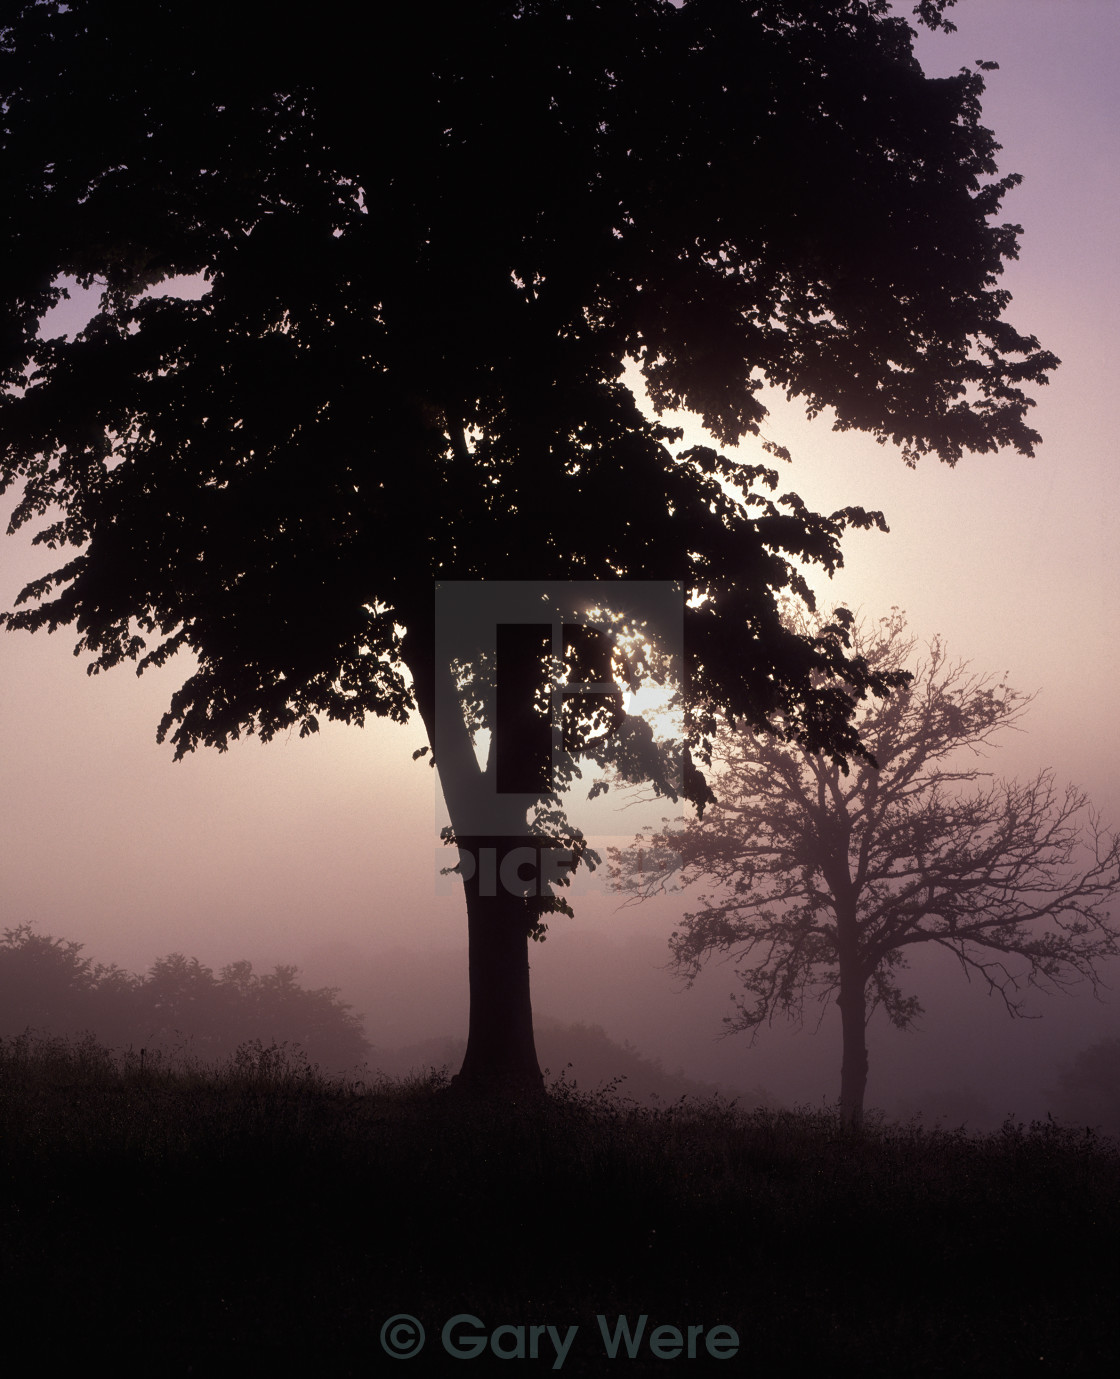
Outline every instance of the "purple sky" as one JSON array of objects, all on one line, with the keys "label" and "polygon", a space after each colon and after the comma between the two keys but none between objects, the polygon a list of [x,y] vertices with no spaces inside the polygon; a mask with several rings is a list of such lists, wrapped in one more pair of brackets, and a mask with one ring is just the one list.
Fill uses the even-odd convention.
[{"label": "purple sky", "polygon": [[[1112,826],[1120,825],[1116,685],[1120,682],[1116,391],[1120,279],[1117,268],[1120,8],[1109,0],[960,0],[954,36],[921,34],[919,52],[928,71],[949,73],[979,57],[1001,63],[989,76],[984,116],[1003,144],[1000,170],[1022,172],[1025,183],[1005,200],[1004,218],[1024,225],[1021,260],[1008,268],[1012,320],[1064,361],[1032,417],[1045,439],[1033,461],[1012,454],[966,458],[954,471],[930,459],[911,472],[896,453],[775,406],[767,433],[794,453],[787,484],[819,511],[856,503],[885,510],[892,532],[850,535],[846,569],[820,594],[877,616],[898,604],[920,637],[943,633],[951,653],[1040,695],[1023,726],[990,761],[999,774],[1030,775],[1045,765],[1084,788]],[[157,721],[188,669],[178,662],[138,679],[126,669],[88,679],[65,630],[52,637],[9,634],[0,638],[0,919],[83,941],[90,956],[140,970],[167,951],[182,950],[214,966],[235,959],[304,962],[309,979],[346,985],[357,970],[382,970],[387,1010],[401,1008],[403,973],[426,971],[416,957],[379,961],[389,949],[428,950],[428,971],[448,974],[406,994],[401,1038],[465,1033],[465,915],[460,896],[433,896],[433,774],[410,754],[425,741],[420,727],[325,728],[318,738],[238,742],[225,754],[199,752],[178,766],[154,740]],[[674,903],[619,913],[597,887],[533,954],[538,1008],[560,1019],[589,1019],[696,1074],[713,1069],[808,1101],[834,1095],[840,1050],[828,1037],[774,1030],[752,1051],[743,1043],[708,1044],[718,1024],[700,994],[680,995],[653,966],[673,925]],[[1116,1008],[1090,999],[1036,1001],[1046,1020],[1012,1025],[979,990],[939,967],[914,984],[930,1015],[919,1035],[872,1034],[872,1103],[887,1089],[961,1080],[1028,1110],[1031,1087],[1046,1085],[1057,1057],[1119,1027]],[[23,535],[0,539],[0,606],[46,564]],[[586,831],[633,832],[630,814],[615,825],[601,808]],[[367,1030],[388,1042],[391,1023],[370,1009]],[[730,975],[710,978],[725,1002]]]}]

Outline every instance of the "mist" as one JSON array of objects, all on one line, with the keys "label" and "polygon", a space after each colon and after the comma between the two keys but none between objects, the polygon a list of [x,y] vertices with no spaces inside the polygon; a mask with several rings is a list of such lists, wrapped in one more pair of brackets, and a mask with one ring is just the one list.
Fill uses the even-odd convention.
[{"label": "mist", "polygon": [[[421,728],[376,723],[359,732],[327,724],[313,740],[237,741],[226,754],[200,751],[178,764],[154,741],[157,722],[192,665],[183,654],[137,681],[126,670],[88,679],[65,629],[52,637],[5,634],[0,650],[1,921],[80,941],[92,957],[141,972],[164,953],[182,951],[214,966],[248,957],[259,970],[296,962],[309,984],[339,985],[378,1048],[465,1034],[466,978],[462,898],[437,877],[439,798],[430,768],[410,755],[424,740]],[[1112,79],[1120,32],[1112,5],[1028,6],[990,2],[955,9],[956,35],[919,35],[919,53],[929,69],[949,73],[979,57],[998,59],[983,106],[1003,145],[1000,165],[1025,175],[1006,205],[1024,228],[1023,253],[1004,275],[1016,312],[1064,361],[1031,417],[1045,439],[1034,460],[999,453],[908,471],[896,454],[776,402],[769,432],[792,450],[797,491],[822,512],[852,501],[884,510],[892,531],[848,534],[845,567],[832,581],[815,580],[819,596],[879,616],[901,605],[918,635],[944,634],[950,652],[1038,697],[1020,733],[1009,734],[985,765],[998,774],[1026,778],[1044,766],[1085,789],[1107,824],[1120,824],[1120,774],[1113,702],[1120,675],[1120,568],[1114,543],[1120,511],[1113,398],[1120,305],[1114,245],[1116,190],[1117,111]],[[749,1091],[761,1085],[787,1105],[834,1098],[839,1056],[834,1010],[817,1031],[767,1027],[756,1042],[718,1036],[735,978],[716,963],[685,993],[664,970],[669,935],[688,902],[682,898],[623,912],[596,881],[531,954],[534,1009],[561,1022],[588,1021],[691,1077]],[[1116,964],[1104,968],[1105,998],[1030,996],[1031,1021],[1010,1021],[1001,1004],[948,963],[919,955],[908,983],[928,1012],[911,1035],[872,1022],[869,1103],[899,1113],[965,1097],[978,1122],[1042,1114],[1057,1068],[1081,1049],[1117,1031]],[[0,606],[47,566],[23,533],[0,542]],[[623,841],[662,812],[595,817],[586,830]],[[83,320],[80,292],[51,327]],[[686,443],[706,440],[692,418],[665,416],[686,426]],[[15,498],[0,500],[0,520],[7,522]]]}]

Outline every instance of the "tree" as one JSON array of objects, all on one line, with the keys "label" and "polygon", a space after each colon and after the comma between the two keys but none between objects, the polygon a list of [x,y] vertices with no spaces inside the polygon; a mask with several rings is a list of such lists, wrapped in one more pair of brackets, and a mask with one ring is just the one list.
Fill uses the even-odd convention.
[{"label": "tree", "polygon": [[88,1028],[100,969],[95,969],[90,959],[81,956],[81,944],[34,932],[30,923],[4,929],[0,944],[0,1028],[7,1034],[17,1034],[28,1028],[49,1029],[59,1032],[71,1032]]},{"label": "tree", "polygon": [[[744,729],[721,734],[713,759],[721,767],[713,788],[718,800],[705,818],[640,837],[628,850],[611,850],[615,883],[635,899],[706,880],[718,887],[671,937],[674,965],[691,981],[713,954],[732,955],[745,992],[727,1025],[753,1034],[779,1014],[801,1019],[807,999],[838,1003],[842,1026],[841,1111],[849,1125],[861,1123],[868,1068],[866,1029],[871,1014],[880,1006],[898,1029],[912,1028],[923,1008],[899,983],[915,945],[933,944],[954,953],[965,973],[1001,995],[1011,1015],[1022,1014],[1022,988],[1062,989],[1083,978],[1097,987],[1097,966],[1118,951],[1119,929],[1104,907],[1120,887],[1120,837],[1107,835],[1080,790],[1058,789],[1049,770],[1025,783],[995,781],[974,762],[998,731],[1017,724],[1031,698],[949,659],[936,637],[909,683],[859,710],[859,731],[872,756],[848,771],[822,753]],[[853,633],[853,648],[879,671],[903,671],[918,646],[897,609],[870,631],[861,624]]]},{"label": "tree", "polygon": [[[760,727],[769,723],[844,760],[860,751],[849,713],[872,681],[847,650],[844,617],[809,640],[783,628],[775,600],[787,590],[805,594],[801,563],[836,569],[844,528],[885,524],[859,508],[815,515],[792,492],[775,499],[776,472],[701,447],[673,454],[674,432],[643,415],[620,375],[636,359],[657,409],[690,407],[721,445],[760,435],[764,382],[902,449],[906,459],[1035,446],[1025,386],[1044,382],[1057,360],[1003,319],[1002,262],[1016,255],[1018,227],[993,220],[1015,176],[997,176],[995,138],[980,122],[981,73],[928,80],[912,52],[913,32],[879,0],[525,0],[329,6],[299,24],[276,24],[274,7],[195,0],[4,0],[0,22],[0,166],[7,192],[0,228],[2,487],[22,486],[12,527],[45,520],[35,540],[70,557],[26,587],[4,625],[31,631],[75,624],[91,673],[132,661],[140,673],[186,650],[197,660],[158,728],[176,754],[332,720],[419,716],[436,754],[455,839],[471,839],[493,772],[478,769],[465,720],[436,738],[437,700],[458,690],[450,660],[434,650],[435,581],[676,580],[685,595],[686,680],[706,709],[687,724],[702,765],[716,710]],[[465,1075],[536,1085],[526,941],[559,894],[484,896],[467,880],[472,1010]],[[101,287],[99,312],[74,339],[37,338],[38,322],[72,281]],[[566,837],[547,789],[508,809],[514,845],[536,800],[544,809],[535,836]],[[574,762],[594,724],[573,706],[567,734]],[[686,756],[682,793],[703,801],[704,777]],[[649,755],[633,762],[671,795],[676,787]],[[920,22],[944,27],[942,0],[922,0]],[[174,294],[190,275],[207,288],[198,300]]]},{"label": "tree", "polygon": [[255,1040],[295,1044],[313,1061],[331,1072],[349,1072],[363,1064],[370,1051],[360,1023],[348,1004],[340,1001],[337,988],[305,989],[297,981],[298,968],[279,964],[271,974],[255,975],[250,962],[243,960],[224,966],[216,978],[211,968],[177,953],[157,959],[138,988],[134,1024],[140,1042],[148,1046],[176,1047],[185,1043],[193,1055],[211,1062],[232,1056],[240,1046]]},{"label": "tree", "polygon": [[271,975],[257,976],[247,960],[228,964],[216,978],[211,968],[177,953],[157,959],[143,978],[81,956],[82,944],[36,933],[25,923],[0,935],[0,1034],[18,1035],[28,1029],[59,1035],[91,1034],[106,1047],[172,1051],[186,1046],[192,1055],[210,1063],[232,1057],[239,1047],[252,1041],[295,1044],[313,1061],[329,1072],[347,1073],[363,1064],[371,1051],[360,1022],[335,988],[305,989],[297,983],[297,968],[280,964]]}]

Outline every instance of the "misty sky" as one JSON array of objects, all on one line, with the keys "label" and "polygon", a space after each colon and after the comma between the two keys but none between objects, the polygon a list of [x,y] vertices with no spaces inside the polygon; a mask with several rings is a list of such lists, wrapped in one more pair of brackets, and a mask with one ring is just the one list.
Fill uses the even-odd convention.
[{"label": "misty sky", "polygon": [[[765,433],[795,456],[782,481],[819,512],[854,504],[885,510],[891,534],[853,533],[845,539],[846,567],[834,582],[813,578],[822,597],[878,616],[898,604],[920,637],[942,633],[951,652],[1039,697],[1020,731],[989,762],[997,773],[1025,776],[1047,766],[1085,789],[1110,826],[1120,826],[1117,726],[1120,487],[1116,464],[1120,271],[1117,267],[1120,8],[1111,0],[960,0],[954,36],[921,34],[918,51],[928,72],[949,73],[979,57],[1001,63],[989,76],[984,119],[1001,141],[1000,172],[1022,172],[1025,183],[1007,197],[1002,218],[1024,225],[1021,258],[1004,275],[1014,299],[1008,317],[1064,361],[1032,415],[1045,440],[1033,461],[1011,454],[964,458],[954,471],[930,458],[910,472],[894,449],[830,431],[827,417],[810,424],[777,399]],[[89,679],[68,631],[0,636],[0,928],[25,922],[85,944],[87,954],[137,970],[175,949],[215,966],[234,959],[302,962],[310,979],[344,986],[355,969],[383,965],[387,1018],[367,1010],[370,1037],[466,1034],[465,912],[460,894],[435,895],[433,772],[410,754],[425,741],[421,727],[378,724],[361,731],[327,725],[316,739],[242,740],[224,754],[201,750],[180,765],[154,740],[157,721],[190,668],[183,658],[138,680],[128,668]],[[593,883],[578,903],[576,921],[555,920],[548,943],[532,952],[536,1007],[559,1019],[588,1019],[697,1075],[709,1068],[807,1100],[836,1095],[840,1048],[827,1022],[820,1036],[772,1030],[752,1052],[744,1041],[709,1045],[718,1023],[701,991],[682,995],[654,968],[681,902],[616,913],[617,901]],[[913,985],[930,1014],[918,1035],[899,1036],[872,1026],[870,1104],[885,1088],[962,1080],[1023,1112],[1058,1057],[1120,1027],[1120,993],[1104,1008],[1088,997],[1032,1001],[1045,1020],[1013,1026],[993,1001],[941,962]],[[0,606],[9,607],[22,583],[52,567],[24,533],[0,539]],[[598,808],[585,830],[632,835],[636,817]],[[400,948],[432,954],[391,967],[377,956]],[[724,1002],[732,980],[726,971],[706,983]],[[388,1010],[409,1012],[390,1029]]]}]

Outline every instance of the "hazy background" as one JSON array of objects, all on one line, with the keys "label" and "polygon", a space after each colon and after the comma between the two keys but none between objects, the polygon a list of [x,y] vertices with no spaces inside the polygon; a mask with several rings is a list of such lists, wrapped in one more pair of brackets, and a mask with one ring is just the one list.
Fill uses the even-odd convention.
[{"label": "hazy background", "polygon": [[[1116,712],[1118,614],[1117,331],[1118,118],[1115,77],[1120,50],[1120,8],[1109,0],[963,0],[953,12],[957,34],[919,36],[926,71],[948,74],[980,57],[1001,63],[989,76],[984,118],[1001,139],[1000,172],[1020,171],[1025,183],[1006,199],[1003,218],[1023,225],[1022,257],[1004,276],[1014,298],[1009,317],[1064,361],[1032,418],[1045,439],[1033,461],[1012,454],[967,458],[954,471],[930,459],[911,472],[894,451],[805,420],[778,400],[766,432],[795,456],[785,484],[821,512],[854,503],[884,510],[892,531],[847,537],[845,570],[832,582],[813,579],[823,597],[878,616],[898,604],[922,638],[942,633],[952,654],[1039,696],[1020,734],[1009,733],[989,764],[998,774],[1028,776],[1046,765],[1085,789],[1111,827],[1120,825]],[[304,985],[336,984],[365,1016],[369,1039],[384,1047],[465,1032],[467,1007],[465,912],[460,894],[436,895],[434,773],[410,754],[425,741],[421,727],[378,724],[361,731],[329,726],[313,739],[241,740],[225,754],[199,752],[178,766],[154,740],[157,721],[190,668],[182,658],[139,680],[126,669],[88,679],[66,629],[53,637],[4,634],[0,648],[0,928],[32,920],[39,930],[81,941],[94,958],[142,971],[159,955],[180,950],[214,967],[244,957],[260,969],[296,961]],[[763,1085],[784,1101],[817,1103],[837,1096],[840,1053],[835,1010],[816,1035],[775,1025],[751,1048],[743,1036],[715,1042],[734,979],[717,965],[687,994],[662,970],[680,899],[622,911],[594,877],[576,893],[576,920],[558,919],[532,957],[535,1010],[564,1022],[586,1020],[692,1076],[748,1087]],[[1030,1008],[1044,1019],[1015,1022],[944,955],[915,959],[912,988],[928,1011],[919,1031],[905,1036],[873,1021],[868,1104],[895,1108],[947,1105],[949,1091],[973,1097],[973,1116],[1041,1115],[1059,1063],[1098,1037],[1120,1034],[1117,999],[1031,997]],[[22,583],[52,567],[23,534],[0,538],[0,606],[9,607]],[[637,815],[610,813],[611,796],[584,820],[585,831],[632,837]],[[15,498],[0,503],[5,524]]]}]

